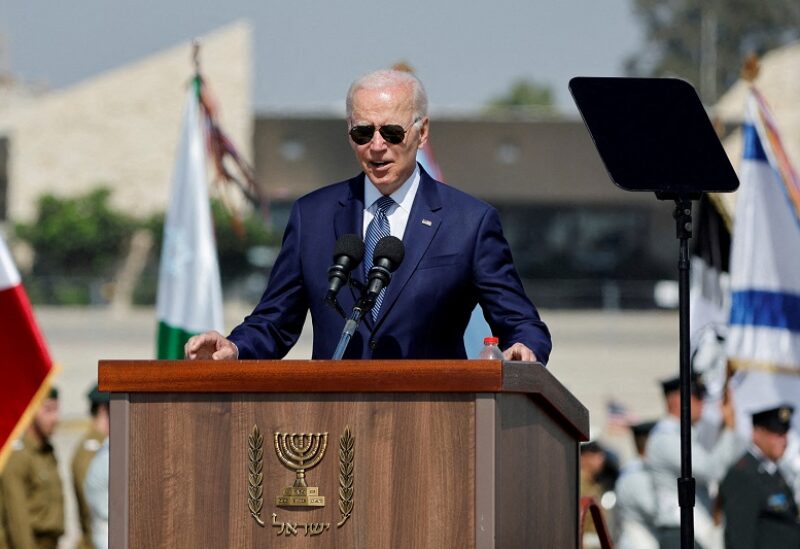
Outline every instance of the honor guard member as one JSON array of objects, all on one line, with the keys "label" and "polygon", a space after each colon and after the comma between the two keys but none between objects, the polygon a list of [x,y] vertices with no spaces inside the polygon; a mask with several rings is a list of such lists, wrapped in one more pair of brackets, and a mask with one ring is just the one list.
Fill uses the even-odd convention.
[{"label": "honor guard member", "polygon": [[[666,415],[657,422],[650,433],[645,450],[645,464],[651,473],[655,497],[655,514],[654,521],[660,549],[679,549],[681,545],[680,533],[681,513],[678,497],[677,480],[681,475],[680,406],[680,385],[678,377],[661,382],[666,406]],[[692,472],[696,482],[696,503],[694,507],[694,518],[696,547],[710,549],[721,533],[713,524],[709,489],[710,485],[720,481],[727,468],[739,454],[741,447],[734,431],[735,422],[733,406],[730,399],[725,399],[722,407],[723,425],[719,436],[712,448],[708,449],[698,443],[696,430],[692,427],[691,438]],[[702,415],[705,388],[699,376],[694,375],[691,380],[690,399],[690,413],[692,426],[696,423]]]},{"label": "honor guard member", "polygon": [[59,539],[64,532],[64,505],[62,485],[55,454],[50,439],[59,420],[59,407],[57,390],[53,388],[42,402],[24,436],[15,443],[0,479],[5,511],[5,524],[9,546],[15,549],[56,549]]},{"label": "honor guard member", "polygon": [[778,469],[778,462],[786,450],[788,433],[794,409],[790,406],[785,405],[752,414],[752,443],[739,460],[731,466],[720,487],[720,498],[725,518],[725,545],[727,549],[779,549],[800,547],[800,523],[798,519],[798,508],[791,489]]},{"label": "honor guard member", "polygon": [[86,480],[84,486],[86,500],[91,516],[91,530],[94,549],[108,549],[109,487],[109,442],[107,438],[92,461],[86,474]]},{"label": "honor guard member", "polygon": [[90,405],[91,424],[87,433],[79,443],[73,457],[71,466],[73,485],[77,503],[81,533],[81,539],[75,549],[92,549],[91,515],[87,504],[84,486],[89,465],[107,437],[109,432],[109,409],[110,395],[106,392],[100,392],[96,385],[87,395]]},{"label": "honor guard member", "polygon": [[616,500],[615,508],[617,536],[616,549],[659,549],[654,524],[656,502],[653,493],[653,482],[649,471],[644,464],[644,457],[647,440],[656,422],[650,421],[635,424],[630,426],[636,451],[636,457],[628,461],[622,469],[615,486]]}]

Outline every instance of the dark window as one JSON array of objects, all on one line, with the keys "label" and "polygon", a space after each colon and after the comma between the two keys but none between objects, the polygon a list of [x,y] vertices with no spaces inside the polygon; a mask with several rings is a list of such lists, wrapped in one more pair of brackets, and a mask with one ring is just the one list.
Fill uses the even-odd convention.
[{"label": "dark window", "polygon": [[655,222],[657,213],[650,209],[629,206],[496,204],[501,216],[505,235],[511,248],[515,264],[529,294],[538,306],[563,308],[612,306],[631,307],[653,307],[653,286],[657,281],[674,278],[671,264],[653,250],[652,241],[662,241],[670,245],[670,235],[654,235],[662,226]]}]

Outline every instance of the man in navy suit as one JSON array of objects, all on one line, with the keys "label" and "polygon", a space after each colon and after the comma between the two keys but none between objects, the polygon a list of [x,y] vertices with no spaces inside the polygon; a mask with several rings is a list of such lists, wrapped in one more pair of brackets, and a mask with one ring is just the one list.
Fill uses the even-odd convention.
[{"label": "man in navy suit", "polygon": [[[351,145],[364,172],[351,179],[327,186],[298,199],[294,205],[266,291],[252,313],[226,338],[214,331],[192,337],[184,347],[187,359],[282,358],[296,342],[310,309],[313,326],[313,358],[332,358],[345,322],[336,310],[324,303],[335,242],[344,234],[369,235],[371,221],[381,217],[388,222],[388,231],[404,243],[405,257],[385,290],[376,318],[366,314],[351,339],[344,358],[467,358],[462,338],[473,308],[480,303],[494,335],[499,337],[506,359],[546,363],[552,346],[549,331],[525,294],[495,209],[483,202],[431,178],[416,162],[416,152],[428,139],[427,97],[420,81],[410,73],[389,70],[373,72],[353,82],[347,96],[347,118]],[[359,298],[358,290],[346,286],[337,296],[345,312],[351,310]],[[366,272],[360,265],[350,276],[364,283]],[[378,200],[387,195],[394,200],[379,210]]]}]

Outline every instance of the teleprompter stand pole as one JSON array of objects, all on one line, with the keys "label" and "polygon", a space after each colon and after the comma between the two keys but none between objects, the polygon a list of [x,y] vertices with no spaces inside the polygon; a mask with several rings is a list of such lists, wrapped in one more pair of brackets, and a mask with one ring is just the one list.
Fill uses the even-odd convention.
[{"label": "teleprompter stand pole", "polygon": [[693,512],[696,492],[695,481],[692,475],[691,430],[691,405],[690,401],[691,385],[689,303],[690,266],[688,241],[692,235],[691,200],[679,195],[675,200],[675,209],[673,215],[676,222],[676,235],[679,240],[679,258],[678,262],[679,280],[679,309],[680,415],[681,469],[681,476],[677,480],[678,496],[681,515],[681,549],[694,549],[694,527]]}]

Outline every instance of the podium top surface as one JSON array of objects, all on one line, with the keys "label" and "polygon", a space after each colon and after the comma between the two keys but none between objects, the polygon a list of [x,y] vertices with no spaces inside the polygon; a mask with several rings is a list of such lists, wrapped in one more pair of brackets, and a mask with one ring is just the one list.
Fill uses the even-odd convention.
[{"label": "podium top surface", "polygon": [[99,365],[99,387],[101,391],[118,392],[505,392],[524,392],[537,389],[542,377],[557,383],[556,379],[539,363],[505,362],[498,360],[236,360],[228,361],[194,360],[100,360]]},{"label": "podium top surface", "polygon": [[239,360],[232,361],[188,360],[100,360],[98,377],[100,390],[115,393],[525,393],[531,395],[568,421],[584,438],[588,437],[588,410],[540,363],[508,362],[497,360]]}]

